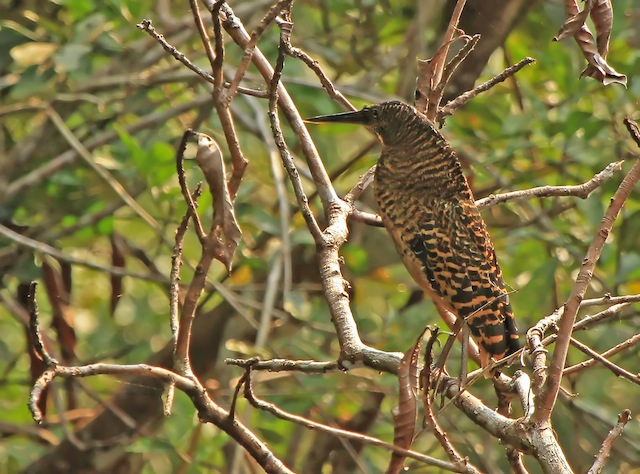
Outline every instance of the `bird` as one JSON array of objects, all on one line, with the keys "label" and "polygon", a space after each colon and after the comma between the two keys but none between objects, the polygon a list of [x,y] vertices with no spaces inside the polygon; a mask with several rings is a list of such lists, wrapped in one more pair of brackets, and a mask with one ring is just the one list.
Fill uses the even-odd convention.
[{"label": "bird", "polygon": [[389,101],[364,107],[360,110],[307,118],[305,122],[320,123],[344,123],[364,125],[377,135],[382,145],[374,176],[374,195],[383,224],[395,243],[395,247],[412,278],[431,298],[437,307],[446,309],[465,322],[478,345],[481,367],[485,368],[494,360],[498,360],[519,350],[519,336],[507,289],[487,227],[475,203],[474,197],[459,160],[451,146],[425,115],[412,106],[399,101]]}]

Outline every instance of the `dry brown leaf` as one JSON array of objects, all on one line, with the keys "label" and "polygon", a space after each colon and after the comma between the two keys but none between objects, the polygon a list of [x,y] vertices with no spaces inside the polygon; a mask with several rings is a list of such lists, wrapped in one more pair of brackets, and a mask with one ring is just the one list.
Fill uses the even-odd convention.
[{"label": "dry brown leaf", "polygon": [[[423,331],[415,342],[414,346],[405,353],[398,370],[399,390],[399,402],[393,413],[394,429],[394,445],[406,449],[410,449],[415,436],[417,415],[418,377],[418,365],[420,350],[422,346]],[[406,457],[393,452],[389,466],[386,472],[388,474],[398,474],[403,468],[403,464]]]},{"label": "dry brown leaf", "polygon": [[73,312],[70,302],[70,295],[65,286],[61,269],[52,264],[56,263],[45,257],[42,266],[42,273],[44,284],[48,298],[51,304],[52,316],[51,325],[57,335],[58,342],[60,346],[60,352],[63,361],[70,364],[76,362],[75,349],[77,338],[75,332],[75,325]]},{"label": "dry brown leaf", "polygon": [[[110,239],[112,254],[112,266],[119,268],[124,268],[126,263],[125,258],[125,244],[121,236],[117,233],[113,233]],[[110,310],[112,316],[113,316],[122,295],[123,287],[123,276],[112,274],[110,277],[111,287]]]},{"label": "dry brown leaf", "polygon": [[613,12],[610,0],[596,0],[591,10],[590,15],[595,27],[597,36],[596,40],[598,51],[602,57],[606,58],[608,51],[609,43],[613,22]]},{"label": "dry brown leaf", "polygon": [[204,176],[213,199],[214,209],[211,229],[211,233],[217,240],[216,258],[226,266],[227,270],[231,270],[233,256],[241,238],[241,231],[237,222],[226,178],[225,164],[221,150],[215,141],[210,137],[201,133],[195,133],[198,145],[196,156],[196,161]]},{"label": "dry brown leaf", "polygon": [[[606,58],[612,25],[612,10],[610,0],[589,0],[586,4],[584,10],[580,11],[576,0],[565,0],[565,8],[569,18],[563,26],[555,39],[559,40],[570,36],[574,37],[589,64],[582,72],[580,77],[590,76],[605,85],[619,83],[626,87],[627,79],[626,75],[619,73],[607,63]],[[597,30],[598,40],[596,41],[585,23],[586,17],[590,13]]]},{"label": "dry brown leaf", "polygon": [[583,10],[569,16],[558,32],[558,33],[554,39],[556,41],[560,41],[564,39],[575,35],[585,26],[585,22],[593,5],[592,2],[588,2]]},{"label": "dry brown leaf", "polygon": [[432,58],[427,60],[418,60],[417,72],[418,72],[415,95],[416,97],[415,106],[420,112],[427,113],[427,110],[437,106],[440,104],[433,104],[432,101],[437,98],[432,95],[442,79],[442,77],[436,77],[438,71],[434,70],[439,64],[443,64],[446,58],[444,57],[449,51],[449,47],[458,40],[468,41],[467,36],[460,30],[460,36],[458,36],[440,46]]}]

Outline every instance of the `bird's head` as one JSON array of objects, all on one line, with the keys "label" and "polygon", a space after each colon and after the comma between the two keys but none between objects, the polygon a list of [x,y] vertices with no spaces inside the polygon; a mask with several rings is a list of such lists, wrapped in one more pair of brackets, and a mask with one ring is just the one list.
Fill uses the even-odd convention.
[{"label": "bird's head", "polygon": [[410,126],[413,121],[419,118],[419,114],[416,109],[408,105],[398,101],[391,101],[364,107],[362,110],[328,115],[318,116],[305,119],[306,122],[319,123],[344,123],[364,125],[376,133],[385,146],[393,146],[398,143],[401,143],[410,131]]}]

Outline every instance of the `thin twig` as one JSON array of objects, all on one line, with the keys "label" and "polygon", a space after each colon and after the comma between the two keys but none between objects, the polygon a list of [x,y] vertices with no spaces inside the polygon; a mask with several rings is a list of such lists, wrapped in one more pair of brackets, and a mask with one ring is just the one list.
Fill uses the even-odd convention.
[{"label": "thin twig", "polygon": [[127,205],[153,229],[157,228],[158,224],[156,220],[149,214],[103,166],[96,162],[92,155],[83,145],[67,126],[61,116],[51,107],[46,107],[46,112],[58,130],[72,148],[111,188]]},{"label": "thin twig", "polygon": [[473,50],[481,38],[479,34],[476,34],[471,37],[464,35],[459,38],[465,40],[465,43],[451,60],[446,64],[441,82],[437,85],[436,90],[440,96],[443,94],[444,90],[452,76],[459,66],[468,56]]},{"label": "thin twig", "polygon": [[[179,321],[179,313],[180,287],[179,283],[180,277],[180,269],[182,265],[182,259],[183,243],[189,220],[194,209],[190,207],[184,216],[176,231],[174,249],[172,257],[172,264],[171,268],[169,293],[170,299],[170,323],[172,338],[174,349],[174,363],[176,363],[175,358],[177,354],[176,351],[178,339]],[[194,193],[192,201],[195,205],[195,202],[202,192],[202,185],[199,184]]]},{"label": "thin twig", "polygon": [[582,184],[578,185],[554,186],[542,186],[519,191],[510,192],[496,195],[492,195],[476,201],[476,205],[480,208],[488,208],[501,203],[510,202],[543,197],[550,197],[573,196],[585,199],[596,189],[613,176],[617,172],[621,170],[623,161],[618,161],[608,164],[604,169]]},{"label": "thin twig", "polygon": [[[636,334],[630,338],[620,343],[599,355],[607,360],[612,356],[620,352],[628,349],[632,347],[640,341],[640,334]],[[580,371],[586,368],[596,365],[599,361],[595,357],[564,369],[563,374],[566,376]]]},{"label": "thin twig", "polygon": [[251,405],[259,409],[265,410],[278,418],[299,424],[313,430],[329,434],[333,436],[354,440],[375,446],[383,447],[387,449],[400,454],[420,461],[426,464],[455,472],[468,472],[466,466],[444,461],[421,454],[414,451],[403,449],[393,445],[384,442],[376,438],[366,435],[325,425],[285,411],[273,404],[262,400],[256,397],[252,388],[251,378],[250,375],[245,380],[245,388],[244,395]]},{"label": "thin twig", "polygon": [[595,460],[591,468],[589,469],[588,474],[597,474],[601,472],[609,456],[613,444],[622,434],[625,426],[631,419],[631,412],[628,408],[618,415],[618,424],[611,430],[610,430],[603,442],[601,447],[595,458]]},{"label": "thin twig", "polygon": [[269,87],[269,117],[273,136],[277,147],[279,151],[284,165],[288,173],[297,199],[301,214],[304,218],[308,228],[316,243],[320,244],[324,241],[324,237],[320,228],[309,206],[309,202],[305,192],[296,167],[284,139],[278,115],[278,108],[280,79],[284,66],[287,38],[291,33],[292,24],[284,22],[279,22],[281,33],[280,47],[277,61]]},{"label": "thin twig", "polygon": [[[232,160],[232,172],[228,182],[227,188],[231,201],[234,201],[248,163],[241,149],[230,108],[230,102],[236,94],[239,81],[245,73],[239,67],[229,86],[225,88],[223,67],[224,61],[224,39],[221,28],[221,16],[227,16],[221,11],[225,6],[225,0],[219,0],[210,5],[210,9],[214,26],[215,54],[215,60],[212,66],[214,82],[213,99],[218,116]],[[245,50],[251,49],[245,44]],[[248,58],[252,59],[253,51]]]},{"label": "thin twig", "polygon": [[[355,106],[338,90],[337,90],[328,76],[323,70],[319,64],[319,62],[315,60],[304,51],[297,47],[293,47],[290,40],[290,31],[283,39],[282,46],[286,54],[295,58],[302,60],[317,76],[322,86],[327,92],[329,97],[337,101],[348,109],[353,111],[357,110]],[[282,23],[287,23],[282,20],[276,18],[276,22],[282,27]],[[288,26],[289,30],[292,27]]]},{"label": "thin twig", "polygon": [[237,88],[245,73],[252,59],[258,40],[266,29],[284,9],[289,8],[293,0],[280,0],[271,7],[251,34],[251,38],[245,46],[244,54],[236,70],[235,75],[231,81],[226,93],[227,95],[226,99],[230,101],[237,92]]},{"label": "thin twig", "polygon": [[630,302],[624,302],[615,304],[604,310],[592,315],[586,316],[576,323],[574,327],[574,332],[587,329],[593,326],[609,319],[614,316],[616,316],[619,312],[628,307],[633,303]]},{"label": "thin twig", "polygon": [[[210,64],[213,70],[215,66],[215,53],[213,49],[212,44],[201,16],[199,6],[199,0],[189,0],[191,10],[194,21]],[[210,76],[212,80],[214,76]]]},{"label": "thin twig", "polygon": [[[37,168],[9,184],[4,197],[6,199],[26,191],[26,189],[49,178],[59,170],[72,163],[80,156],[75,149],[69,149]],[[198,96],[193,100],[162,111],[149,114],[131,125],[125,128],[126,134],[133,134],[157,125],[165,123],[171,119],[185,112],[202,106],[211,102],[211,95],[207,93]],[[111,130],[94,136],[83,143],[83,147],[89,152],[99,147],[115,141],[120,137],[118,132]]]},{"label": "thin twig", "polygon": [[[430,395],[429,390],[433,384],[433,369],[437,367],[433,365],[433,348],[438,336],[438,328],[432,331],[431,337],[425,346],[425,355],[424,368],[421,374],[421,381],[424,392],[423,400],[424,412],[424,417],[423,424],[429,427],[451,461],[456,463],[467,464],[468,468],[473,472],[478,472],[476,468],[465,459],[452,444],[445,430],[443,430],[436,418],[433,408],[433,402],[434,398]],[[438,377],[442,374],[444,370],[441,366],[438,371]]]},{"label": "thin twig", "polygon": [[184,153],[186,149],[188,140],[195,134],[191,129],[187,129],[183,134],[178,149],[176,156],[176,165],[178,180],[183,197],[188,207],[188,215],[193,221],[197,237],[203,244],[206,235],[199,216],[197,212],[197,205],[189,190],[187,185],[184,167]]},{"label": "thin twig", "polygon": [[[254,111],[256,120],[257,127],[264,144],[268,148],[270,168],[276,190],[280,222],[280,232],[282,263],[282,292],[283,298],[287,298],[291,290],[292,280],[292,264],[290,230],[290,225],[291,215],[289,199],[287,193],[285,177],[283,173],[282,166],[277,147],[267,125],[263,109],[259,107],[256,100],[247,99],[247,101]],[[271,314],[273,308],[269,308],[269,314]]]},{"label": "thin twig", "polygon": [[617,376],[625,378],[637,384],[640,384],[640,377],[636,374],[631,373],[607,359],[605,357],[579,341],[572,337],[570,342],[573,346],[602,364]]},{"label": "thin twig", "polygon": [[161,275],[143,274],[126,270],[126,268],[103,265],[68,255],[42,242],[29,238],[18,233],[1,224],[0,225],[0,235],[8,239],[13,241],[19,245],[51,256],[59,260],[73,264],[100,271],[113,275],[120,276],[127,276],[140,279],[164,284],[168,284],[169,280]]},{"label": "thin twig", "polygon": [[250,367],[254,370],[265,370],[271,372],[291,371],[295,372],[310,373],[318,373],[322,374],[343,369],[337,361],[323,362],[312,360],[271,359],[262,361],[255,359],[225,359],[226,364],[245,368]]},{"label": "thin twig", "polygon": [[536,61],[534,58],[526,57],[514,65],[507,68],[502,72],[491,79],[458,96],[458,97],[450,101],[438,111],[437,118],[438,123],[442,123],[444,117],[451,115],[460,107],[464,105],[479,94],[488,90],[494,86],[512,76],[524,67]]},{"label": "thin twig", "polygon": [[635,303],[640,302],[640,294],[617,296],[612,296],[608,294],[600,298],[586,299],[581,302],[581,307],[596,306],[601,305],[625,303]]},{"label": "thin twig", "polygon": [[212,65],[212,69],[214,80],[214,87],[217,91],[222,87],[224,83],[223,79],[224,75],[223,73],[224,57],[225,50],[224,45],[224,39],[222,32],[220,14],[221,10],[225,3],[225,0],[216,0],[210,8],[211,15],[213,22],[214,30],[215,52],[215,58]]},{"label": "thin twig", "polygon": [[[333,207],[339,206],[341,202],[332,184],[329,176],[311,138],[293,101],[283,85],[279,83],[277,91],[279,107],[286,117],[298,137],[300,145],[308,164],[311,175],[316,186],[325,211]],[[250,37],[243,25],[235,16],[232,9],[228,5],[224,5],[223,10],[225,17],[223,25],[227,32],[240,47],[245,47]],[[252,58],[252,61],[264,79],[269,82],[273,80],[274,71],[270,63],[259,48],[255,48]]]},{"label": "thin twig", "polygon": [[193,63],[181,52],[167,41],[162,34],[158,33],[152,25],[151,19],[145,19],[135,26],[148,33],[152,37],[169,53],[177,60],[211,84],[215,83],[214,77],[210,74]]},{"label": "thin twig", "polygon": [[434,59],[435,62],[432,68],[432,75],[430,79],[430,88],[426,112],[427,117],[433,122],[434,121],[442,99],[444,88],[437,88],[443,79],[444,69],[449,49],[458,30],[458,26],[462,12],[466,4],[466,0],[457,0],[440,48]]}]

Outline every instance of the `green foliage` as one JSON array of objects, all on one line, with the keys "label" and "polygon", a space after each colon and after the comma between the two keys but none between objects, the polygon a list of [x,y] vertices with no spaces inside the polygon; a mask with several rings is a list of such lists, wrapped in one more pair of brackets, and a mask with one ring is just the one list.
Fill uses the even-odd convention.
[{"label": "green foliage", "polygon": [[[111,235],[127,239],[126,270],[168,276],[175,230],[186,209],[176,180],[175,147],[188,126],[211,135],[220,143],[230,171],[229,151],[210,100],[179,112],[178,107],[210,91],[210,86],[191,74],[134,25],[150,17],[160,33],[203,68],[207,63],[185,2],[169,2],[175,24],[162,18],[160,2],[62,0],[55,2],[21,2],[14,12],[0,6],[0,113],[3,154],[11,158],[0,162],[0,223],[26,227],[23,234],[86,261],[112,265]],[[640,94],[637,13],[634,0],[616,2],[610,61],[629,76],[629,89],[577,78],[586,64],[573,41],[550,42],[565,17],[559,3],[547,2],[530,11],[490,60],[477,83],[491,78],[508,64],[531,55],[537,62],[448,117],[443,132],[462,159],[476,196],[539,186],[581,184],[613,161],[638,156],[620,121],[626,115],[636,116]],[[287,202],[293,215],[283,231],[269,152],[256,124],[266,124],[266,101],[237,96],[233,103],[239,141],[250,163],[234,204],[244,235],[230,275],[218,264],[208,275],[232,296],[210,287],[204,297],[203,314],[233,301],[221,348],[214,345],[218,332],[212,331],[206,359],[218,362],[206,368],[213,397],[228,408],[241,369],[224,365],[221,359],[259,354],[277,358],[335,360],[340,350],[318,279],[315,247],[287,181]],[[587,246],[623,174],[619,173],[587,199],[557,198],[513,202],[483,211],[493,237],[522,332],[567,300]],[[311,54],[356,106],[404,94],[401,84],[408,74],[412,88],[415,63],[409,45],[418,2],[339,1],[298,3],[293,8],[293,43]],[[110,313],[112,283],[105,273],[73,266],[71,304],[77,338],[76,362],[140,363],[151,359],[170,342],[167,286],[125,276],[116,312]],[[351,221],[350,241],[340,251],[361,339],[377,349],[406,351],[426,324],[441,324],[429,298],[414,302],[414,285],[384,230]],[[390,409],[396,404],[397,379],[358,368],[346,374],[256,374],[256,394],[291,412],[330,424],[350,420],[371,393],[386,394],[370,434],[391,441]],[[571,375],[566,388],[580,395],[576,402],[562,397],[553,425],[573,464],[586,469],[621,408],[640,411],[636,387],[600,368]],[[126,447],[145,461],[144,472],[174,472],[183,463],[196,429],[202,430],[187,472],[229,472],[231,440],[221,431],[198,423],[191,401],[181,393],[174,404],[174,415]],[[640,191],[634,190],[600,260],[588,297],[640,293]],[[5,423],[28,425],[31,419],[25,405],[31,383],[23,317],[5,305],[0,308],[0,408]],[[282,458],[289,457],[298,470],[317,441],[317,435],[239,402],[239,417]],[[476,465],[507,469],[500,444],[487,441],[472,423],[450,407],[442,415],[443,427]],[[314,74],[301,62],[288,57],[282,79],[304,117],[334,112],[340,109],[322,88]],[[352,126],[329,126],[310,129],[316,145],[330,173],[358,154],[372,136]],[[45,113],[50,106],[98,164],[159,223],[154,228],[145,222],[79,157],[49,172],[46,167],[64,159],[71,146]],[[1,236],[2,301],[14,301],[17,284],[40,278],[42,259]],[[280,254],[290,250],[294,277],[288,295],[279,287],[273,326],[265,347],[255,347],[255,331],[264,301],[265,282]],[[624,311],[618,321],[578,334],[580,340],[601,352],[638,333],[638,305]],[[51,448],[30,438],[11,434],[0,446],[0,472],[17,472]],[[629,424],[622,449],[613,452],[609,472],[630,467],[640,458],[638,428]],[[345,194],[378,156],[375,148],[334,181],[339,192]],[[182,284],[189,284],[200,255],[198,239],[190,232],[185,242]],[[80,381],[105,401],[123,385],[110,377],[92,377]],[[359,459],[369,472],[379,472],[388,461],[388,452],[367,446]],[[432,13],[420,40],[430,54],[441,37],[439,12]],[[39,299],[44,331],[59,352],[58,334],[50,327],[52,308],[42,284]],[[256,25],[268,6],[232,1],[246,25]],[[279,31],[271,24],[258,45],[273,64],[277,54]],[[640,372],[637,348],[617,355],[614,361],[633,373]],[[227,37],[227,63],[230,73],[239,64],[243,53]],[[206,190],[198,204],[205,228],[211,224],[211,198]],[[427,454],[445,458],[427,433],[416,444]],[[184,165],[190,190],[204,178],[189,159]],[[40,171],[31,184],[4,200],[4,189]],[[242,86],[267,89],[252,67]],[[285,137],[296,158],[302,156],[295,134],[285,126]],[[493,400],[492,388],[483,381],[472,389],[486,400]],[[97,406],[93,399],[77,389],[78,408]],[[358,207],[372,212],[375,206],[366,192]],[[47,427],[60,440],[66,436],[60,422]],[[322,222],[322,209],[314,196],[310,206]],[[571,364],[586,359],[580,352],[570,350]],[[456,345],[450,366],[457,369],[459,350]],[[315,191],[309,179],[303,181],[309,197]],[[283,247],[283,232],[288,233],[291,249]],[[605,308],[583,310],[581,317]],[[60,410],[49,401],[50,414]]]}]

